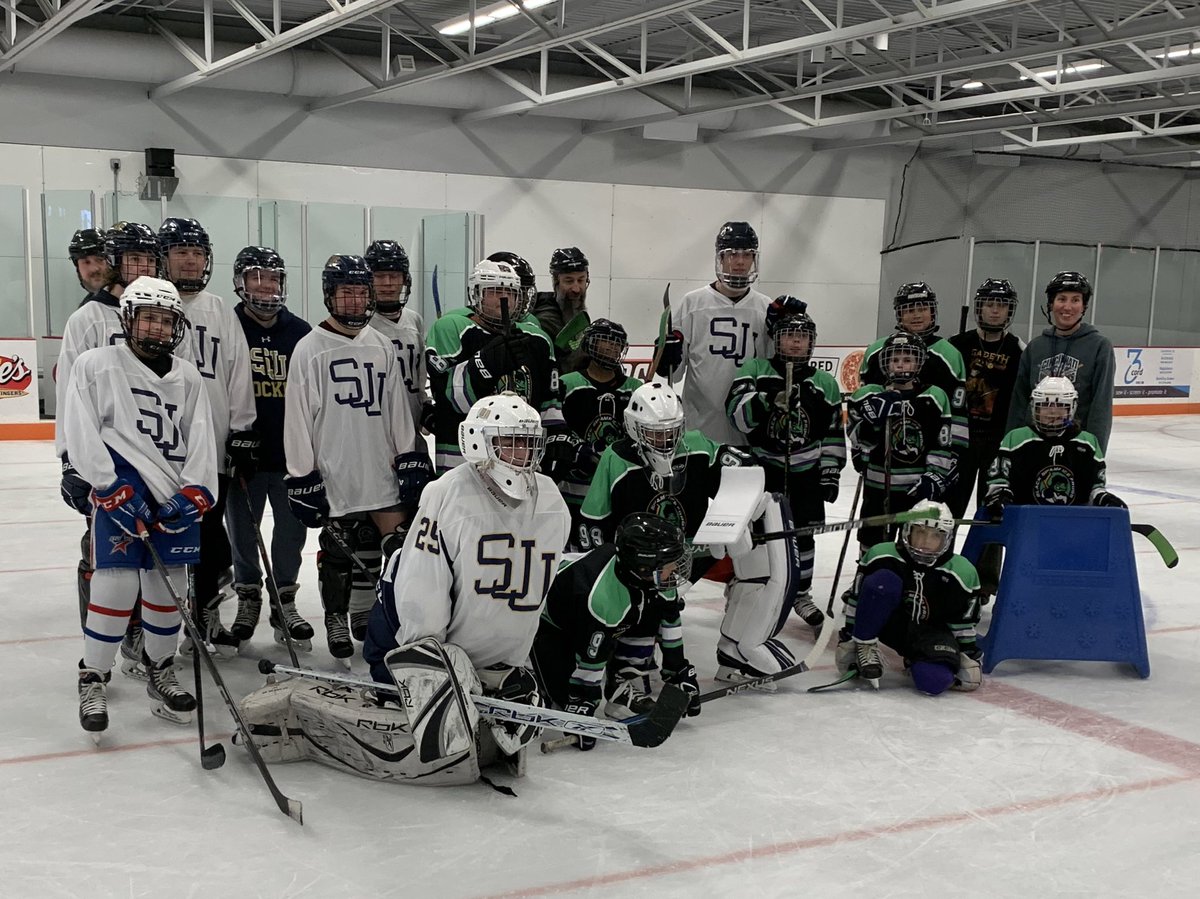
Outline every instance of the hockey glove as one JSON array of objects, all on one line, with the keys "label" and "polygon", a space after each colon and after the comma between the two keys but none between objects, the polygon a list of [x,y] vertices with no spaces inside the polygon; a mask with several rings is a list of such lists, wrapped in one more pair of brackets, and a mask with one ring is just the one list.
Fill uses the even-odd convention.
[{"label": "hockey glove", "polygon": [[314,471],[308,475],[299,478],[285,477],[289,505],[294,515],[308,528],[321,528],[329,518],[330,510],[323,481],[319,471]]},{"label": "hockey glove", "polygon": [[780,412],[788,413],[790,405],[790,398],[785,390],[781,389],[774,394],[770,401],[769,405]]},{"label": "hockey glove", "polygon": [[82,515],[88,516],[92,514],[93,509],[91,501],[92,486],[83,479],[65,456],[62,460],[62,470],[60,486],[60,492],[64,502]]},{"label": "hockey glove", "polygon": [[1126,503],[1110,492],[1102,491],[1094,497],[1092,504],[1099,507],[1120,508],[1127,509],[1128,507]]},{"label": "hockey glove", "polygon": [[261,440],[258,434],[252,430],[245,430],[229,434],[226,445],[225,466],[231,477],[249,480],[258,471],[258,455],[261,445]]},{"label": "hockey glove", "polygon": [[[570,697],[564,707],[565,712],[591,717],[595,717],[597,703],[576,697]],[[579,735],[577,746],[581,751],[588,751],[595,748],[597,738]]]},{"label": "hockey glove", "polygon": [[557,482],[566,478],[574,466],[577,446],[580,442],[578,437],[563,425],[546,429],[545,448],[542,460],[542,471]]},{"label": "hockey glove", "polygon": [[901,398],[899,393],[895,391],[885,391],[880,393],[873,394],[863,399],[859,407],[859,412],[863,420],[874,426],[880,426],[885,419],[895,413]]},{"label": "hockey glove", "polygon": [[399,491],[399,503],[404,506],[414,507],[418,505],[423,490],[433,477],[433,466],[426,452],[417,451],[397,455],[394,460],[393,467],[396,474]]},{"label": "hockey glove", "polygon": [[861,475],[866,471],[868,460],[867,452],[852,448],[850,454],[852,466],[856,472]]},{"label": "hockey glove", "polygon": [[982,682],[982,674],[981,663],[982,653],[977,649],[971,652],[960,652],[959,659],[959,669],[955,677],[952,689],[964,692],[971,692],[978,689]]},{"label": "hockey glove", "polygon": [[172,534],[182,533],[199,521],[201,517],[213,507],[214,501],[212,494],[204,487],[193,485],[184,487],[159,507],[155,522],[155,529]]},{"label": "hockey glove", "polygon": [[424,434],[432,434],[435,426],[435,405],[432,401],[423,405],[420,413],[419,426]]},{"label": "hockey glove", "polygon": [[700,715],[701,711],[700,692],[696,670],[693,665],[688,664],[676,671],[663,670],[663,680],[665,684],[670,684],[678,687],[688,695],[689,702],[686,712],[687,717],[694,717]]},{"label": "hockey glove", "polygon": [[946,488],[945,480],[939,475],[927,472],[908,490],[907,494],[918,502],[926,500],[939,500],[944,493]]},{"label": "hockey glove", "polygon": [[835,468],[822,468],[820,474],[820,485],[823,497],[824,503],[834,503],[838,499],[840,488],[840,479],[841,473],[839,469]]},{"label": "hockey glove", "polygon": [[664,341],[657,371],[658,374],[667,375],[683,362],[683,333],[678,330],[673,330],[667,333]]},{"label": "hockey glove", "polygon": [[990,520],[994,523],[1002,522],[1004,507],[1015,502],[1015,497],[1011,490],[1004,488],[999,488],[988,492],[985,498],[985,508]]},{"label": "hockey glove", "polygon": [[108,514],[116,525],[124,532],[134,537],[138,536],[138,522],[148,524],[153,521],[153,516],[144,499],[137,493],[132,484],[123,479],[118,479],[113,485],[105,490],[96,490],[95,501],[97,507]]},{"label": "hockey glove", "polygon": [[495,338],[479,350],[472,358],[472,363],[479,375],[485,379],[494,380],[528,366],[532,358],[531,337],[523,332],[510,335],[503,335]]}]

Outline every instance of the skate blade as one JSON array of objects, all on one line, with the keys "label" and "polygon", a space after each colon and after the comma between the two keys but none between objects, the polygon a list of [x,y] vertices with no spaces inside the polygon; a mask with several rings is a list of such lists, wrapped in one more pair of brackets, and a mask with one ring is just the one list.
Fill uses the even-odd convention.
[{"label": "skate blade", "polygon": [[[217,644],[205,643],[210,655],[216,661],[227,661],[237,657],[241,648],[241,644],[234,646],[223,644]],[[180,644],[179,655],[184,658],[189,659],[194,655],[194,647],[189,639]]]},{"label": "skate blade", "polygon": [[[736,669],[720,665],[714,678],[717,681],[734,684],[741,683],[752,680],[763,675],[750,676]],[[749,688],[755,691],[765,693],[775,693],[779,690],[776,682],[770,681]]]},{"label": "skate blade", "polygon": [[[303,639],[292,637],[290,641],[297,651],[312,652],[312,644],[311,639]],[[282,630],[275,629],[274,634],[274,639],[277,644],[281,646],[288,646],[288,641]]]},{"label": "skate blade", "polygon": [[149,677],[147,667],[143,663],[130,660],[123,660],[121,664],[121,670],[123,674],[131,678],[144,682],[149,682]]},{"label": "skate blade", "polygon": [[94,746],[100,746],[103,734],[103,732],[89,732],[88,735]]},{"label": "skate blade", "polygon": [[192,723],[193,717],[192,712],[178,712],[169,708],[165,704],[159,703],[152,707],[152,713],[157,717],[179,726],[185,726]]}]

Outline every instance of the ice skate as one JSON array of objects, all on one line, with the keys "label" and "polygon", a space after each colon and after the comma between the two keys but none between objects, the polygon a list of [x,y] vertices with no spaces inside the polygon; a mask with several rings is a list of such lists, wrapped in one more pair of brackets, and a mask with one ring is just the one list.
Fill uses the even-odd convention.
[{"label": "ice skate", "polygon": [[325,624],[327,635],[327,643],[330,654],[349,668],[355,651],[345,613],[325,613]]},{"label": "ice skate", "polygon": [[[772,672],[758,671],[746,663],[736,659],[719,649],[717,651],[718,667],[715,677],[717,681],[736,684],[758,679]],[[774,681],[769,681],[750,688],[765,693],[775,693],[779,689]]]},{"label": "ice skate", "polygon": [[281,587],[279,591],[280,605],[282,612],[282,623],[274,607],[271,611],[270,623],[274,631],[275,641],[281,645],[287,645],[287,636],[298,651],[311,652],[314,629],[299,613],[295,604],[296,585]]},{"label": "ice skate", "polygon": [[149,677],[148,671],[143,662],[144,632],[140,621],[132,622],[120,646],[121,664],[121,672],[129,677],[142,681],[147,681]]},{"label": "ice skate", "polygon": [[81,726],[89,735],[94,743],[98,745],[102,734],[109,725],[106,688],[110,675],[97,669],[87,668],[80,660],[78,677],[79,717]]},{"label": "ice skate", "polygon": [[263,602],[260,587],[255,584],[233,584],[238,600],[238,610],[230,632],[238,641],[246,641],[252,638],[260,617]]},{"label": "ice skate", "polygon": [[152,662],[147,655],[143,660],[149,672],[149,681],[147,685],[147,693],[156,703],[152,710],[154,715],[175,724],[186,725],[192,721],[192,713],[196,708],[197,704],[194,696],[182,688],[177,679],[174,666],[174,656],[169,656],[157,663]]},{"label": "ice skate", "polygon": [[796,596],[793,605],[794,611],[805,623],[816,630],[820,629],[825,619],[824,614],[813,601],[810,591],[803,591]]},{"label": "ice skate", "polygon": [[633,669],[617,673],[618,680],[611,694],[605,701],[604,714],[611,719],[620,721],[651,712],[654,708],[655,702],[648,692],[648,677]]}]

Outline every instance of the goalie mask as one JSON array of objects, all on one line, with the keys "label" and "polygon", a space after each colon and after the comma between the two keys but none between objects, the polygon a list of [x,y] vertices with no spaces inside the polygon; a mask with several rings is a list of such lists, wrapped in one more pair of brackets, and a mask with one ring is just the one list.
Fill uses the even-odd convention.
[{"label": "goalie mask", "polygon": [[728,288],[738,290],[747,288],[758,278],[759,260],[759,241],[756,233],[748,222],[726,222],[718,232],[715,242],[715,271],[717,280]]},{"label": "goalie mask", "polygon": [[922,337],[930,336],[938,330],[937,315],[938,310],[936,293],[924,282],[912,282],[901,285],[898,289],[893,301],[897,329]]},{"label": "goalie mask", "polygon": [[[193,294],[204,290],[211,276],[213,256],[210,238],[203,226],[196,219],[171,217],[164,220],[157,234],[158,243],[163,257],[167,276],[182,294]],[[183,249],[193,249],[199,251],[194,253],[179,253]]]},{"label": "goalie mask", "polygon": [[626,516],[620,524],[615,536],[617,571],[623,582],[628,578],[641,585],[651,585],[660,592],[675,590],[690,576],[691,556],[684,533],[678,525],[658,516],[642,512]]},{"label": "goalie mask", "polygon": [[113,273],[114,282],[124,286],[141,276],[159,278],[162,267],[159,243],[153,231],[145,224],[121,221],[105,233],[105,253]]},{"label": "goalie mask", "polygon": [[594,321],[586,328],[582,336],[581,343],[584,352],[590,360],[600,367],[613,372],[621,371],[622,362],[629,348],[627,334],[623,326],[615,322],[602,318]]},{"label": "goalie mask", "polygon": [[545,447],[545,432],[537,412],[515,393],[505,392],[500,395],[485,397],[474,404],[459,427],[459,446],[464,458],[513,500],[525,500],[535,489],[537,472]]},{"label": "goalie mask", "polygon": [[125,332],[127,344],[139,355],[150,358],[161,358],[171,355],[183,338],[186,321],[178,291],[171,282],[153,277],[143,276],[135,279],[125,288],[119,301],[122,326]]},{"label": "goalie mask", "polygon": [[901,527],[900,542],[905,552],[916,565],[923,567],[932,566],[952,549],[956,525],[952,513],[944,504],[924,500],[916,505],[912,511],[936,511],[938,517],[907,522]]},{"label": "goalie mask", "polygon": [[672,476],[675,456],[682,441],[684,429],[684,413],[679,397],[670,387],[660,383],[649,383],[643,385],[633,392],[624,413],[626,433],[635,444],[643,461],[655,475],[665,478]]},{"label": "goalie mask", "polygon": [[880,352],[880,361],[885,383],[907,384],[918,380],[928,354],[925,342],[918,337],[904,332],[898,332],[891,335],[885,340]]},{"label": "goalie mask", "polygon": [[804,365],[810,361],[816,340],[816,323],[806,314],[807,304],[794,296],[784,295],[776,298],[769,306],[766,315],[766,328],[774,343],[776,356],[783,362]]},{"label": "goalie mask", "polygon": [[1078,401],[1078,393],[1073,383],[1068,378],[1051,376],[1041,380],[1031,392],[1030,403],[1031,424],[1035,431],[1045,436],[1057,436],[1062,434],[1072,425]]},{"label": "goalie mask", "polygon": [[1007,331],[1017,307],[1018,299],[1016,291],[1007,280],[988,278],[975,291],[974,302],[974,313],[977,326],[988,335],[1002,334]]},{"label": "goalie mask", "polygon": [[233,280],[235,292],[252,310],[265,318],[270,318],[278,314],[287,302],[286,266],[283,259],[273,248],[249,246],[240,251],[235,260],[233,270]]},{"label": "goalie mask", "polygon": [[386,316],[393,316],[401,312],[410,298],[411,288],[410,260],[405,250],[398,242],[391,240],[376,240],[367,248],[364,257],[373,274],[377,308],[380,313]]},{"label": "goalie mask", "polygon": [[506,263],[515,271],[520,281],[523,306],[520,316],[515,316],[514,319],[518,319],[528,313],[534,301],[537,292],[535,275],[532,267],[526,259],[511,251],[498,251],[489,255],[487,259],[494,262]]},{"label": "goalie mask", "polygon": [[376,309],[373,276],[371,271],[363,257],[351,255],[335,255],[328,258],[322,273],[322,286],[325,305],[333,319],[348,330],[359,331],[368,324]]},{"label": "goalie mask", "polygon": [[524,297],[520,279],[515,269],[509,263],[484,260],[477,264],[468,278],[468,307],[490,330],[497,331],[510,326],[524,317],[529,309]]}]

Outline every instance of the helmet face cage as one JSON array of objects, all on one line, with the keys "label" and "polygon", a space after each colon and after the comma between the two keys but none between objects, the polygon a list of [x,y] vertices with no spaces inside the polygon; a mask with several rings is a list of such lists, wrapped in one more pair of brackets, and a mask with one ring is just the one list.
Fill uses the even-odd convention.
[{"label": "helmet face cage", "polygon": [[[158,234],[158,240],[166,273],[181,293],[197,293],[205,288],[211,276],[213,260],[212,248],[208,233],[196,219],[168,218],[161,225]],[[170,269],[170,250],[178,247],[198,247],[204,251],[205,259],[204,267],[198,276],[175,278]]]},{"label": "helmet face cage", "polygon": [[459,427],[459,445],[464,458],[482,473],[486,473],[492,482],[512,499],[523,500],[536,486],[536,473],[545,450],[545,431],[537,413],[516,394],[506,392],[496,396],[486,397],[475,404]]},{"label": "helmet face cage", "polygon": [[[1015,290],[1007,280],[989,278],[977,289],[974,299],[974,313],[977,326],[986,333],[1002,333],[1008,330],[1017,307],[1018,297]],[[985,322],[983,311],[985,304],[996,304],[997,302],[1007,306],[1007,312],[1001,324]]]},{"label": "helmet face cage", "polygon": [[[347,329],[359,331],[368,324],[376,309],[372,272],[362,257],[349,255],[334,255],[327,261],[322,274],[322,285],[325,305],[333,319]],[[360,310],[356,301],[353,308],[348,308],[350,301],[344,297],[339,299],[337,293],[339,287],[365,287],[367,299],[365,307]]]},{"label": "helmet face cage", "polygon": [[[880,354],[881,366],[885,380],[903,382],[918,379],[923,368],[927,357],[927,349],[923,341],[903,333],[893,335],[886,340]],[[913,360],[902,372],[895,370],[898,362],[905,358]]]},{"label": "helmet face cage", "polygon": [[[287,277],[285,263],[277,253],[267,248],[248,248],[240,253],[235,261],[233,282],[236,294],[255,312],[268,317],[276,315],[287,302]],[[275,275],[276,284],[270,284],[265,275]]]},{"label": "helmet face cage", "polygon": [[597,319],[588,326],[583,335],[581,343],[584,352],[591,361],[603,368],[613,371],[619,371],[629,347],[626,330],[621,325],[606,319]]},{"label": "helmet face cage", "polygon": [[[127,344],[144,355],[154,358],[169,356],[182,341],[187,323],[178,294],[171,283],[154,277],[143,276],[136,279],[126,288],[120,299],[120,316]],[[169,337],[138,335],[139,321],[143,323],[154,316],[171,316]]]},{"label": "helmet face cage", "polygon": [[[924,282],[915,282],[901,285],[894,298],[894,307],[897,329],[921,336],[933,334],[938,329],[938,309],[936,293]],[[918,329],[914,329],[904,324],[905,314],[918,308],[928,308],[930,312],[930,320],[927,325]]]},{"label": "helmet face cage", "polygon": [[532,306],[536,295],[536,278],[532,267],[526,259],[511,251],[497,251],[486,258],[493,262],[504,263],[510,266],[519,278],[520,290],[519,304],[520,314],[513,313],[514,320],[524,317]]},{"label": "helmet face cage", "polygon": [[[717,280],[722,284],[732,289],[745,289],[757,280],[760,260],[758,236],[748,222],[726,222],[718,232],[715,243],[715,272]],[[726,256],[751,254],[751,264],[745,273],[732,273],[727,270]]]},{"label": "helmet face cage", "polygon": [[652,585],[660,592],[676,590],[691,576],[692,555],[682,529],[671,521],[646,513],[633,513],[624,519],[618,529],[615,539],[618,565],[640,581]]},{"label": "helmet face cage", "polygon": [[1031,393],[1030,402],[1030,414],[1031,424],[1034,430],[1046,436],[1056,436],[1065,432],[1072,424],[1077,407],[1078,393],[1072,382],[1064,377],[1047,377],[1037,384]]},{"label": "helmet face cage", "polygon": [[663,479],[672,475],[675,456],[684,432],[684,416],[681,401],[672,389],[660,383],[649,383],[637,388],[633,393],[624,413],[626,432],[636,445],[643,460],[655,475]]},{"label": "helmet face cage", "polygon": [[936,510],[939,517],[906,522],[902,527],[900,538],[903,547],[915,563],[921,566],[930,566],[948,552],[953,544],[955,529],[954,517],[944,504],[929,502],[917,504],[914,510]]},{"label": "helmet face cage", "polygon": [[[498,329],[520,320],[528,313],[529,297],[521,288],[521,282],[515,270],[508,263],[485,260],[477,265],[468,279],[468,306],[489,328]],[[484,302],[486,290],[501,290],[499,308],[494,311],[488,309]],[[507,321],[504,313],[507,302]]]},{"label": "helmet face cage", "polygon": [[[105,254],[117,283],[124,286],[141,276],[158,278],[162,274],[163,261],[158,240],[154,232],[145,224],[121,221],[111,228],[105,234]],[[125,270],[125,254],[140,254],[151,258],[150,271],[137,271],[128,276]]]},{"label": "helmet face cage", "polygon": [[[800,313],[777,320],[772,337],[774,341],[776,355],[785,363],[807,364],[810,360],[815,347],[817,334],[815,323],[806,313]],[[784,348],[784,341],[780,338],[784,338],[790,335],[808,335],[809,339],[807,347],[797,352],[786,352]]]},{"label": "helmet face cage", "polygon": [[378,311],[387,314],[394,314],[405,307],[411,296],[411,283],[410,260],[402,245],[392,240],[376,240],[367,248],[364,258],[371,270],[376,276],[380,273],[397,273],[403,276],[403,284],[396,298],[379,296],[378,286],[376,290],[376,299]]}]

